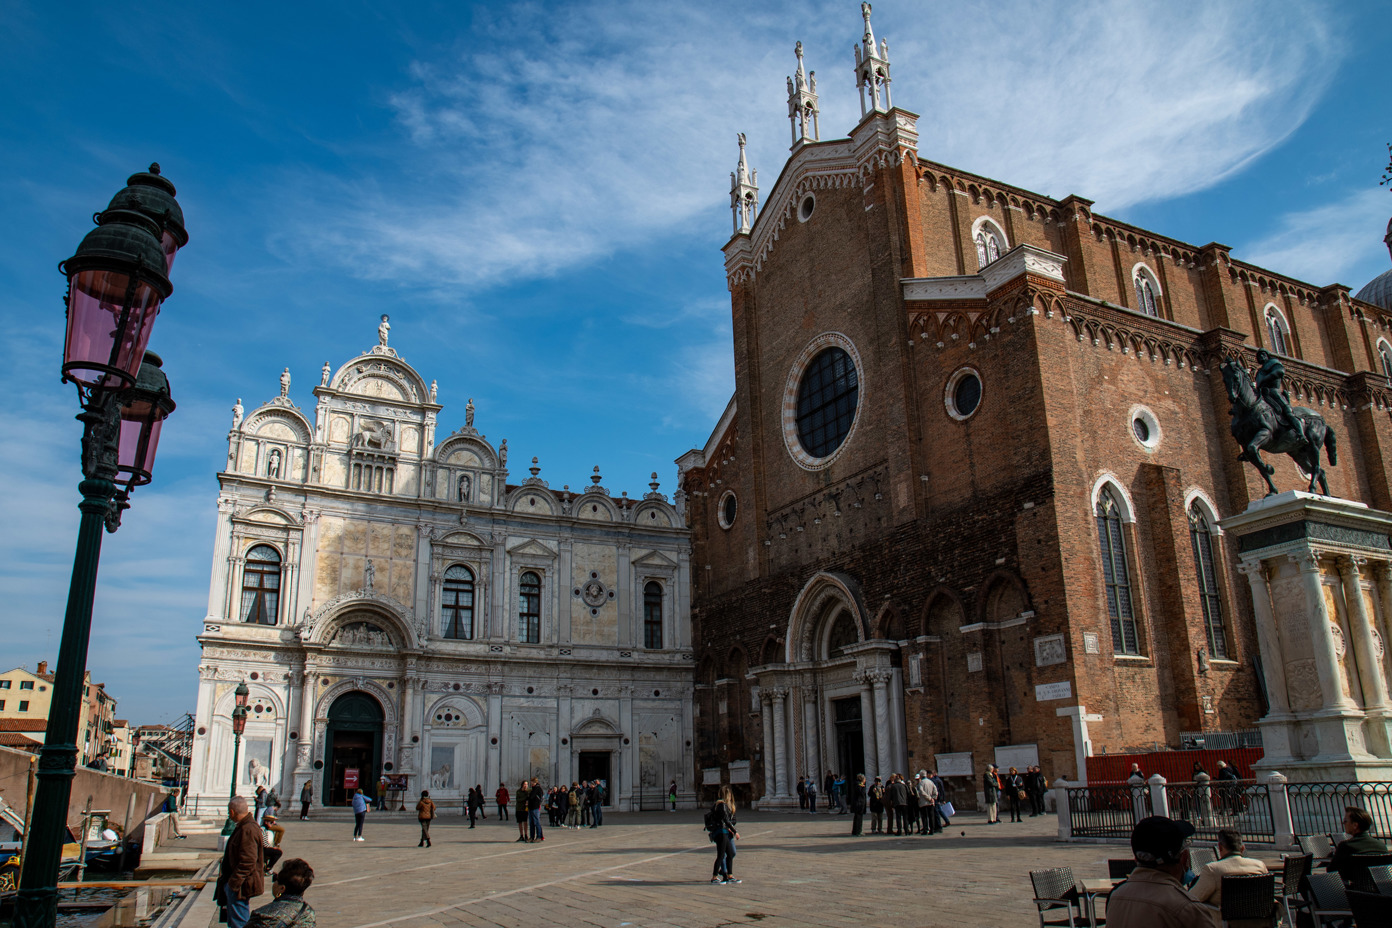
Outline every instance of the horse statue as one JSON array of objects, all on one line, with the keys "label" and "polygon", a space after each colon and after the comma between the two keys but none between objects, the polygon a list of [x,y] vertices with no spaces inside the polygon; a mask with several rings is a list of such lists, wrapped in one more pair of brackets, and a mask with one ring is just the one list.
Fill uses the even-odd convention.
[{"label": "horse statue", "polygon": [[1266,397],[1258,393],[1243,366],[1232,359],[1221,364],[1221,371],[1231,406],[1231,433],[1242,448],[1237,459],[1248,461],[1256,467],[1269,488],[1268,496],[1279,492],[1271,478],[1275,467],[1263,462],[1260,451],[1289,455],[1311,477],[1307,492],[1314,493],[1317,481],[1322,495],[1329,496],[1325,470],[1320,464],[1320,447],[1326,451],[1330,467],[1337,464],[1336,438],[1334,429],[1314,410],[1302,407],[1289,407],[1303,427],[1303,435],[1289,424],[1282,412]]}]

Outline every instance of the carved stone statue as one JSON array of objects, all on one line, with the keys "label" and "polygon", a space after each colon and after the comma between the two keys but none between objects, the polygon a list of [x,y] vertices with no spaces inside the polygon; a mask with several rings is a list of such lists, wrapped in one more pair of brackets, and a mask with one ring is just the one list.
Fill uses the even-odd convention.
[{"label": "carved stone statue", "polygon": [[503,439],[498,450],[500,466],[506,467],[508,454],[507,443],[507,439]]},{"label": "carved stone statue", "polygon": [[331,368],[330,363],[326,361],[321,370],[321,386],[327,386],[329,383],[331,375]]},{"label": "carved stone statue", "polygon": [[270,771],[255,758],[252,758],[249,763],[248,776],[253,788],[265,787],[269,788],[270,784]]},{"label": "carved stone statue", "polygon": [[465,412],[466,418],[465,427],[471,429],[474,427],[475,407],[472,398],[469,398],[466,404]]},{"label": "carved stone statue", "polygon": [[429,390],[429,399],[432,403],[436,400],[437,394],[437,381],[432,379]]},{"label": "carved stone statue", "polygon": [[283,370],[280,379],[280,395],[284,397],[288,396],[288,392],[291,384],[291,376],[288,367]]},{"label": "carved stone statue", "polygon": [[461,474],[458,481],[458,502],[466,502],[470,501],[471,495],[471,477],[467,474]]},{"label": "carved stone statue", "polygon": [[240,398],[237,398],[232,409],[233,420],[232,427],[234,430],[240,427],[243,420],[244,409]]},{"label": "carved stone statue", "polygon": [[268,457],[267,475],[272,478],[281,478],[281,452],[277,449],[272,449]]},{"label": "carved stone statue", "polygon": [[368,559],[364,568],[364,587],[367,592],[373,592],[375,577],[375,566],[372,560]]},{"label": "carved stone statue", "polygon": [[389,316],[383,313],[378,329],[379,346],[388,347],[388,342],[390,329]]}]

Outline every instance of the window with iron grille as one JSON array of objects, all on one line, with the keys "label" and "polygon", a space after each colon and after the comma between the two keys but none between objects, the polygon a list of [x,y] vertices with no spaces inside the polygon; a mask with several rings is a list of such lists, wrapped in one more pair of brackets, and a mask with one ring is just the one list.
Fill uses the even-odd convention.
[{"label": "window with iron grille", "polygon": [[528,571],[521,574],[519,581],[519,641],[526,643],[539,643],[540,635],[541,580],[536,572]]},{"label": "window with iron grille", "polygon": [[662,613],[663,609],[663,590],[659,583],[653,581],[647,583],[644,588],[644,646],[648,649],[661,649],[663,645]]},{"label": "window with iron grille", "polygon": [[855,364],[847,352],[839,347],[830,347],[819,353],[808,366],[803,374],[798,390],[796,421],[799,441],[805,451],[813,457],[820,458],[828,456],[840,446],[849,432],[855,416],[858,399],[858,376]]}]

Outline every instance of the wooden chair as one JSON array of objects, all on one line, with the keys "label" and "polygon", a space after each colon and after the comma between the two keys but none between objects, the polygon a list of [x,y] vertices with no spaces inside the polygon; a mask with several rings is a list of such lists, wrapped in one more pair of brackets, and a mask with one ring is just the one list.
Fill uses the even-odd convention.
[{"label": "wooden chair", "polygon": [[1349,889],[1346,894],[1352,911],[1356,928],[1392,928],[1392,897],[1374,893],[1367,893]]},{"label": "wooden chair", "polygon": [[1334,848],[1334,843],[1328,835],[1303,835],[1297,837],[1297,841],[1303,854],[1307,854],[1318,860],[1326,860],[1332,855]]},{"label": "wooden chair", "polygon": [[1109,878],[1114,880],[1128,878],[1137,865],[1134,858],[1127,858],[1123,859],[1108,859],[1108,864]]},{"label": "wooden chair", "polygon": [[1034,899],[1041,928],[1091,926],[1095,923],[1090,917],[1077,890],[1076,881],[1071,868],[1064,867],[1031,871],[1029,875],[1034,889]]},{"label": "wooden chair", "polygon": [[1314,925],[1318,928],[1329,922],[1337,923],[1351,917],[1352,913],[1347,899],[1343,882],[1337,873],[1312,873],[1304,879],[1303,890]]},{"label": "wooden chair", "polygon": [[1223,876],[1221,883],[1221,916],[1228,928],[1275,928],[1282,907],[1275,899],[1275,875],[1269,873],[1262,875]]}]

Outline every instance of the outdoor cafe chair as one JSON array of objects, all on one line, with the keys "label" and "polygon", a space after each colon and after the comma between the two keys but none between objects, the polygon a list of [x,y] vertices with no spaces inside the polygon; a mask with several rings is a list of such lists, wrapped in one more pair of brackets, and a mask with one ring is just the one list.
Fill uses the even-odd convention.
[{"label": "outdoor cafe chair", "polygon": [[1303,835],[1297,837],[1297,841],[1303,854],[1309,854],[1317,860],[1323,860],[1328,858],[1332,855],[1334,848],[1334,843],[1328,835]]},{"label": "outdoor cafe chair", "polygon": [[1200,872],[1204,866],[1217,860],[1217,855],[1215,849],[1208,847],[1190,847],[1190,869],[1196,874]]},{"label": "outdoor cafe chair", "polygon": [[1345,881],[1347,888],[1368,893],[1377,893],[1378,889],[1370,873],[1372,867],[1384,867],[1392,865],[1392,854],[1360,854],[1352,855],[1350,859],[1352,864],[1344,873]]},{"label": "outdoor cafe chair", "polygon": [[1282,906],[1275,900],[1275,875],[1269,873],[1262,875],[1223,876],[1221,883],[1221,917],[1230,928],[1274,928]]},{"label": "outdoor cafe chair", "polygon": [[1092,926],[1096,924],[1077,889],[1076,880],[1070,867],[1030,871],[1029,875],[1034,889],[1034,899],[1041,928]]},{"label": "outdoor cafe chair", "polygon": [[1336,924],[1351,917],[1351,912],[1342,879],[1335,873],[1312,873],[1305,878],[1304,885],[1306,898],[1309,904],[1311,917],[1316,928],[1332,922]]},{"label": "outdoor cafe chair", "polygon": [[1108,875],[1112,880],[1124,879],[1130,876],[1130,875],[1137,865],[1134,858],[1124,858],[1122,859],[1108,859]]},{"label": "outdoor cafe chair", "polygon": [[1303,854],[1284,857],[1280,883],[1280,899],[1285,911],[1285,920],[1288,925],[1295,925],[1295,910],[1305,907],[1300,894],[1302,881],[1312,871],[1313,859],[1310,854]]},{"label": "outdoor cafe chair", "polygon": [[1392,928],[1392,898],[1378,894],[1349,890],[1347,894],[1356,928]]},{"label": "outdoor cafe chair", "polygon": [[1386,896],[1392,896],[1392,866],[1386,865],[1375,865],[1369,867],[1369,873],[1374,885],[1379,893]]}]

